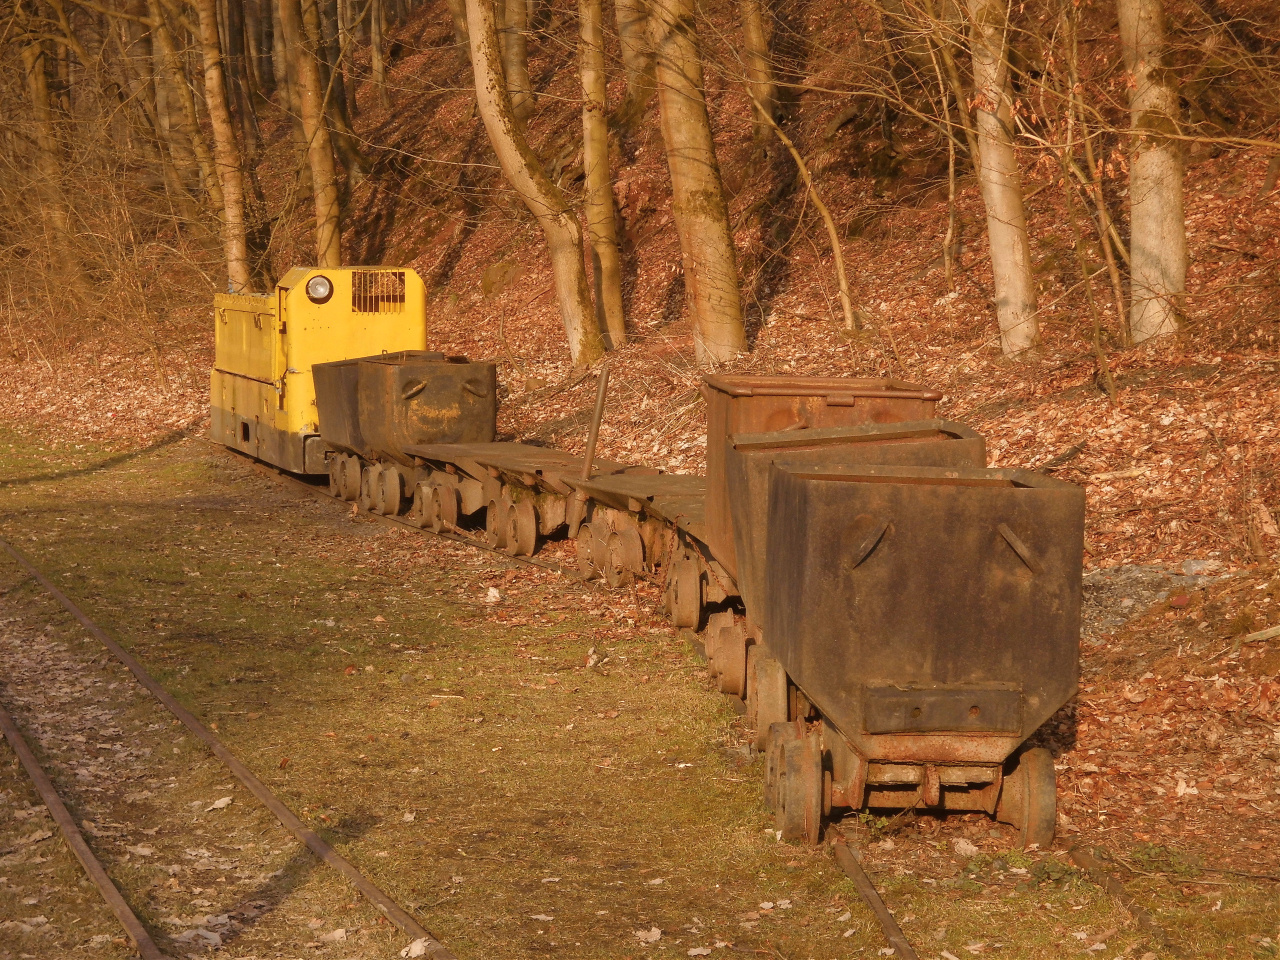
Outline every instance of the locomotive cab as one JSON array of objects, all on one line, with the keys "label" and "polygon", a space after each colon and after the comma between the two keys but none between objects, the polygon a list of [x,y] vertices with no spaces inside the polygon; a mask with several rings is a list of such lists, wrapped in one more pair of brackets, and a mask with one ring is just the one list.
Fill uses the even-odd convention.
[{"label": "locomotive cab", "polygon": [[326,474],[326,446],[320,436],[312,367],[316,364],[397,351],[420,351],[426,348],[425,287],[413,269],[363,268],[294,268],[287,273],[269,295],[219,295],[215,297],[215,364],[211,376],[211,439],[296,474]]}]

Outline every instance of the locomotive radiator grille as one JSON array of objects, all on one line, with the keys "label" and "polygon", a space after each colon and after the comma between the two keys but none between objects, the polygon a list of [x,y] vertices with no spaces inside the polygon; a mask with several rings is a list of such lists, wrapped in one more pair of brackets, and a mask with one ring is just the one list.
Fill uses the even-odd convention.
[{"label": "locomotive radiator grille", "polygon": [[352,311],[362,313],[400,313],[404,311],[406,300],[406,284],[404,271],[353,271],[352,276]]}]

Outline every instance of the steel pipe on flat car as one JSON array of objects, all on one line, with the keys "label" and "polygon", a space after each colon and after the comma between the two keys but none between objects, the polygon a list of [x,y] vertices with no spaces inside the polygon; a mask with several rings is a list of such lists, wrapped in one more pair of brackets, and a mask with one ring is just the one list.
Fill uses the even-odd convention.
[{"label": "steel pipe on flat car", "polygon": [[93,853],[46,773],[41,766],[7,710],[0,706],[0,728],[26,770],[68,846],[97,888],[110,909],[134,944],[143,960],[168,960],[168,956],[160,950]]},{"label": "steel pipe on flat car", "polygon": [[413,917],[308,827],[219,740],[201,721],[180,704],[149,675],[138,661],[91,620],[84,612],[7,541],[0,539],[0,546],[117,658],[158,701],[213,752],[254,796],[276,816],[280,823],[313,853],[340,873],[368,900],[402,931],[415,939],[426,941],[423,955],[433,960],[456,960],[455,956]]},{"label": "steel pipe on flat car", "polygon": [[844,841],[838,841],[834,846],[835,860],[842,870],[854,883],[860,894],[874,912],[891,947],[896,951],[895,956],[909,960],[918,960],[918,956],[906,939],[896,921],[880,897],[873,884],[857,857]]}]

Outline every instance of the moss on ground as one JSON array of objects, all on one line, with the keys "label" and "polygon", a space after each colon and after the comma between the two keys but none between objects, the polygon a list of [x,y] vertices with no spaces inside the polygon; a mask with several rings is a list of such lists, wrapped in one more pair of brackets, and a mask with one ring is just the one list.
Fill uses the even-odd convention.
[{"label": "moss on ground", "polygon": [[[435,539],[393,530],[291,492],[240,459],[195,438],[128,457],[100,450],[49,450],[14,432],[0,433],[0,534],[17,545],[131,651],[301,815],[463,957],[624,957],[736,950],[786,958],[874,956],[884,944],[874,920],[827,854],[777,842],[760,800],[761,762],[745,749],[740,719],[710,686],[692,647],[652,613],[653,587],[614,594]],[[941,827],[924,821],[897,835],[896,848],[870,847],[867,861],[921,956],[989,954],[1033,958],[1085,951],[1098,956],[1162,954],[1115,903],[1065,864],[1065,856],[957,858],[946,841],[960,829],[985,837],[994,824],[954,817]],[[1267,955],[1278,922],[1274,892],[1244,880],[1203,886],[1154,874],[1131,887],[1178,941],[1199,956]],[[284,881],[308,905],[375,930],[387,954],[401,942],[332,873],[314,870],[305,854],[281,848]],[[4,605],[19,616],[58,618],[6,568]],[[257,944],[262,955],[295,955],[302,943]],[[663,936],[650,946],[635,935],[655,927]],[[344,956],[342,943],[317,947],[321,955]],[[13,483],[36,472],[47,479]]]}]

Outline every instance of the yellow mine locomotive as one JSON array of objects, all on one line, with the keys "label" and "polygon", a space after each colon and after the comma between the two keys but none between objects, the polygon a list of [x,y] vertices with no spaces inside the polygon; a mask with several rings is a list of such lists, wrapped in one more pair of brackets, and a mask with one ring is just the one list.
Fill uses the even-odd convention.
[{"label": "yellow mine locomotive", "polygon": [[707,412],[706,477],[593,458],[605,381],[603,376],[585,457],[520,442],[496,442],[496,365],[427,351],[423,285],[409,269],[292,270],[269,297],[221,296],[216,300],[217,364],[212,376],[212,433],[220,443],[296,474],[327,474],[330,495],[428,530],[454,532],[515,556],[531,556],[547,539],[573,539],[582,576],[618,586],[642,576],[662,583],[667,614],[678,627],[702,629],[710,673],[723,693],[740,698],[757,747],[765,752],[765,797],[782,837],[817,843],[825,817],[840,809],[979,810],[1018,827],[1023,843],[1047,844],[1056,824],[1054,765],[1048,751],[1027,742],[1076,692],[1085,498],[1080,488],[1039,473],[988,468],[983,438],[963,425],[934,418],[938,392],[893,380],[720,374],[704,379]]},{"label": "yellow mine locomotive", "polygon": [[215,364],[211,376],[211,437],[224,445],[296,474],[323,474],[328,471],[327,446],[321,441],[312,368],[317,364],[382,353],[425,350],[427,333],[424,285],[414,270],[373,268],[293,269],[266,295],[216,295],[215,300]]}]

